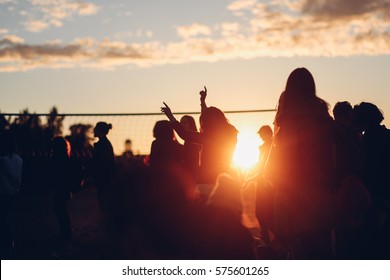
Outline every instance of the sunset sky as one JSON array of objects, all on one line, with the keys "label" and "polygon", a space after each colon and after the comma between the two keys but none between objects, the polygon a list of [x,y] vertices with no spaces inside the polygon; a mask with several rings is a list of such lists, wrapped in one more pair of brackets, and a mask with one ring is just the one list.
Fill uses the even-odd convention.
[{"label": "sunset sky", "polygon": [[336,101],[349,100],[353,105],[365,100],[376,104],[385,112],[385,122],[389,127],[390,110],[390,0],[354,0],[275,0],[267,1],[245,0],[174,0],[154,1],[148,0],[130,1],[0,0],[0,112],[14,113],[28,107],[32,112],[45,113],[55,104],[61,113],[121,113],[158,112],[163,100],[169,104],[173,111],[199,111],[198,93],[205,84],[209,89],[208,102],[225,110],[274,109],[290,72],[297,67],[306,67],[314,74],[318,95],[333,105]]}]

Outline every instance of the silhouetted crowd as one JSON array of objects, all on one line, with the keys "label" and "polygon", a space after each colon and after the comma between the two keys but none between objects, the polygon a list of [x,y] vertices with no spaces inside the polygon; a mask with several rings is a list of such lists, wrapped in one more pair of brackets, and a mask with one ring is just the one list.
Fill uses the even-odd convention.
[{"label": "silhouetted crowd", "polygon": [[[297,68],[289,76],[284,90],[279,98],[273,129],[262,125],[258,132],[262,142],[258,164],[245,176],[230,165],[237,142],[238,132],[219,108],[206,105],[207,89],[200,90],[201,112],[198,129],[193,118],[187,115],[177,120],[167,104],[160,108],[168,119],[156,122],[153,131],[154,138],[149,155],[141,158],[133,155],[130,139],[126,141],[125,153],[116,157],[107,136],[113,125],[99,121],[92,130],[98,141],[92,146],[86,132],[93,127],[79,124],[72,127],[70,137],[57,136],[62,121],[49,116],[46,130],[33,130],[35,134],[27,136],[32,127],[40,127],[33,115],[21,117],[12,125],[2,118],[0,146],[1,240],[2,258],[7,258],[12,247],[12,238],[7,222],[7,216],[20,189],[24,159],[18,154],[31,150],[29,146],[34,141],[51,149],[48,170],[54,211],[59,225],[59,239],[72,240],[72,222],[66,206],[72,194],[81,190],[86,181],[95,188],[101,219],[102,237],[99,244],[102,259],[384,259],[390,259],[390,132],[382,123],[384,115],[376,105],[365,102],[352,106],[348,101],[338,102],[333,109],[333,118],[329,113],[329,104],[317,96],[314,78],[306,68]],[[251,206],[259,226],[249,226],[244,221],[243,215]],[[29,137],[31,143],[22,145],[19,137]],[[88,160],[75,162],[73,158],[88,158]],[[247,199],[251,189],[254,197]],[[185,144],[178,143],[176,134]]]}]

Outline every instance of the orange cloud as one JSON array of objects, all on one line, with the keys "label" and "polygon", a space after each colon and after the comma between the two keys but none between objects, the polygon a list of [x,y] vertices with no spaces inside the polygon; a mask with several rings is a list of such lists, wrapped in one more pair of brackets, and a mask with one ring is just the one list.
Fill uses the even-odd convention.
[{"label": "orange cloud", "polygon": [[355,0],[352,2],[349,0],[335,0],[331,1],[315,0],[304,0],[300,2],[300,4],[302,13],[311,15],[319,19],[327,19],[325,20],[354,18],[372,14],[379,16],[383,16],[389,19],[390,13],[390,2],[387,0]]},{"label": "orange cloud", "polygon": [[[175,27],[180,40],[176,42],[153,41],[142,43],[130,43],[122,41],[119,35],[115,41],[108,39],[97,41],[92,38],[79,38],[70,43],[53,42],[37,45],[26,44],[22,38],[11,35],[5,36],[0,41],[0,71],[24,71],[37,68],[74,68],[79,67],[99,69],[112,69],[123,66],[151,67],[156,65],[186,63],[197,61],[210,62],[241,58],[248,59],[260,57],[323,56],[390,55],[390,17],[386,17],[389,11],[385,9],[387,1],[357,0],[357,7],[346,7],[347,0],[324,1],[316,0],[317,6],[310,5],[308,0],[273,0],[268,3],[240,0],[234,2],[228,7],[233,13],[243,9],[248,12],[245,18],[238,18],[237,22],[227,21],[215,24],[211,27],[201,23],[194,23],[189,25]],[[332,13],[333,6],[329,3],[340,5],[338,13]]]}]

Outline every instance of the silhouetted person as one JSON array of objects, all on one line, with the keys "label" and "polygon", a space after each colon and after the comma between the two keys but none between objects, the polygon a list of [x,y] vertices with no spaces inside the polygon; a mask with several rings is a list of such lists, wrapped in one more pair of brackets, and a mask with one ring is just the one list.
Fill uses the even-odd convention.
[{"label": "silhouetted person", "polygon": [[259,148],[260,153],[259,156],[259,163],[260,171],[263,172],[266,162],[268,158],[269,152],[271,148],[273,140],[273,132],[271,127],[267,125],[263,126],[259,129],[258,133],[263,142],[263,143]]},{"label": "silhouetted person", "polygon": [[332,119],[328,112],[328,103],[316,96],[316,91],[314,79],[311,73],[306,68],[297,68],[288,77],[285,90],[280,97],[275,120],[275,138],[266,169],[267,175],[275,190],[274,232],[278,238],[288,244],[291,249],[291,257],[301,259],[319,259],[332,257],[331,247],[332,211],[332,193],[334,185],[332,163]]},{"label": "silhouetted person", "polygon": [[168,165],[174,165],[179,166],[182,161],[182,144],[178,143],[174,135],[173,127],[170,122],[165,120],[160,120],[162,121],[157,121],[153,129],[153,134],[156,139],[152,142],[150,156],[150,167],[168,167]]},{"label": "silhouetted person", "polygon": [[259,156],[259,173],[256,180],[257,181],[256,188],[256,215],[261,227],[261,237],[266,243],[270,243],[270,238],[268,230],[272,228],[273,210],[273,190],[268,182],[264,178],[264,171],[269,154],[273,141],[273,132],[270,126],[266,125],[261,127],[258,132],[259,135],[263,142],[263,143],[259,148],[260,153]]},{"label": "silhouetted person", "polygon": [[349,125],[352,125],[353,119],[353,109],[351,105],[348,101],[343,101],[341,102],[337,102],[334,107],[332,111],[333,111],[333,113],[335,121]]},{"label": "silhouetted person", "polygon": [[334,155],[335,177],[335,185],[337,189],[335,196],[336,246],[337,257],[345,259],[364,259],[368,257],[368,252],[370,245],[367,224],[368,212],[371,206],[371,199],[366,187],[363,183],[363,171],[364,155],[363,144],[361,140],[361,135],[355,125],[354,120],[352,107],[349,102],[345,101],[336,103],[333,109],[333,114],[335,119],[334,132]]},{"label": "silhouetted person", "polygon": [[356,120],[356,122],[359,127],[364,133],[362,137],[366,153],[366,166],[365,181],[370,192],[375,198],[385,198],[389,197],[390,191],[390,177],[388,173],[390,162],[390,132],[385,126],[380,124],[384,118],[382,112],[372,103],[363,102],[354,107],[354,113]]},{"label": "silhouetted person", "polygon": [[219,174],[225,172],[229,172],[231,162],[237,141],[237,131],[235,127],[230,124],[221,110],[215,107],[207,107],[205,101],[207,94],[206,88],[200,92],[200,96],[202,112],[200,116],[200,123],[201,127],[200,132],[189,131],[184,129],[180,123],[176,120],[168,106],[164,103],[165,106],[160,109],[169,119],[173,125],[174,129],[183,140],[202,145],[200,160],[200,166],[199,175],[197,179],[197,191],[196,195],[199,196],[199,201],[204,203],[212,190],[215,184],[216,179]]},{"label": "silhouetted person", "polygon": [[126,139],[125,142],[125,149],[121,156],[123,157],[121,158],[129,159],[135,156],[134,155],[132,148],[132,141],[130,139]]},{"label": "silhouetted person", "polygon": [[[133,151],[133,147],[132,142],[130,139],[126,139],[124,145],[125,143],[125,148],[123,153],[120,156],[116,158],[117,170],[121,169],[121,172],[125,170],[129,170],[134,168],[138,165],[142,164],[142,162],[143,158],[138,155],[135,155]],[[138,151],[137,154],[139,153]]]},{"label": "silhouetted person", "polygon": [[105,122],[98,122],[94,129],[94,135],[100,139],[94,146],[93,155],[93,182],[96,187],[100,210],[104,212],[107,211],[110,203],[110,189],[115,169],[115,159],[114,155],[113,148],[110,142],[107,138],[107,135],[110,129],[112,129],[112,125]]},{"label": "silhouetted person", "polygon": [[67,208],[67,201],[71,198],[70,191],[72,183],[72,169],[70,157],[71,149],[70,143],[64,137],[55,137],[52,141],[52,155],[51,170],[53,189],[53,209],[59,223],[59,238],[65,240],[70,240],[72,236],[71,224],[69,214]]},{"label": "silhouetted person", "polygon": [[5,131],[0,133],[0,256],[2,260],[9,257],[10,250],[12,249],[12,239],[7,220],[7,216],[18,194],[22,178],[23,159],[17,154],[15,143],[9,131]]},{"label": "silhouetted person", "polygon": [[[199,170],[200,153],[202,146],[198,144],[190,142],[191,141],[185,141],[183,147],[183,161],[184,165],[190,173],[194,178],[194,179],[197,177]],[[184,115],[180,120],[180,123],[186,130],[196,132],[198,131],[196,125],[195,121],[193,117],[188,115]]]},{"label": "silhouetted person", "polygon": [[335,139],[337,151],[336,171],[337,171],[338,180],[341,180],[347,176],[352,175],[362,178],[364,154],[363,149],[363,144],[361,140],[361,135],[356,127],[354,119],[352,106],[348,101],[344,101],[342,102],[337,102],[334,107],[333,111],[335,122]]},{"label": "silhouetted person", "polygon": [[371,103],[363,102],[353,108],[356,123],[364,133],[362,137],[365,150],[365,163],[364,182],[373,200],[373,208],[371,218],[371,222],[373,230],[374,247],[373,258],[384,258],[388,259],[390,255],[390,242],[389,238],[390,230],[390,178],[389,174],[390,166],[390,132],[385,126],[381,124],[384,118],[382,113],[377,106]]}]

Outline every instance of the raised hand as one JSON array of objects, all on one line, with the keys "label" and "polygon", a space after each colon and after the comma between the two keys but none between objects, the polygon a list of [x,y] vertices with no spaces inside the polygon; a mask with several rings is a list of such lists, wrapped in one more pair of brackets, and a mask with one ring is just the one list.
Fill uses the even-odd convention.
[{"label": "raised hand", "polygon": [[204,85],[204,90],[201,90],[199,94],[200,94],[200,99],[201,101],[205,101],[207,94],[207,89]]},{"label": "raised hand", "polygon": [[160,108],[162,113],[163,113],[167,116],[170,121],[176,120],[175,119],[173,115],[169,106],[164,102],[163,103],[165,107],[162,107]]}]

